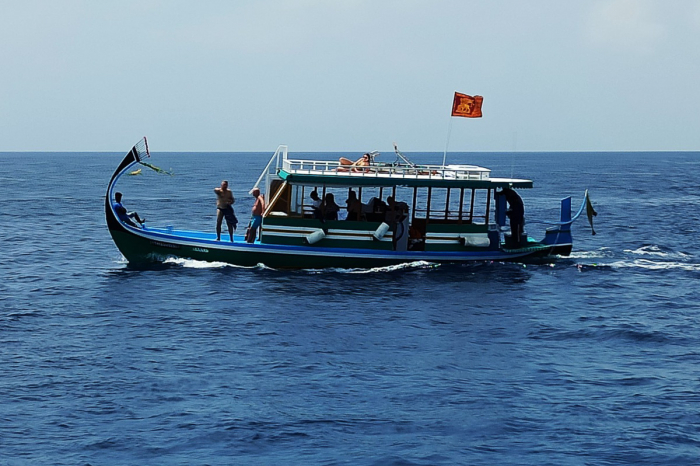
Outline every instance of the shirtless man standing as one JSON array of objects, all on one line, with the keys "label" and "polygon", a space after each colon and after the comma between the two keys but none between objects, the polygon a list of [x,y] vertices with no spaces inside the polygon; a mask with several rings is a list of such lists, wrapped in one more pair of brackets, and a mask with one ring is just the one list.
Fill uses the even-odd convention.
[{"label": "shirtless man standing", "polygon": [[216,225],[217,241],[220,240],[222,220],[226,218],[228,228],[231,242],[233,242],[233,235],[237,225],[238,221],[234,213],[232,206],[235,202],[232,191],[228,189],[228,180],[223,180],[220,187],[214,188],[214,191],[217,196],[217,220]]},{"label": "shirtless man standing", "polygon": [[252,209],[252,218],[249,232],[246,238],[246,242],[253,243],[257,236],[258,230],[262,225],[262,216],[265,209],[265,203],[263,195],[260,192],[259,188],[255,187],[250,192],[255,199]]}]

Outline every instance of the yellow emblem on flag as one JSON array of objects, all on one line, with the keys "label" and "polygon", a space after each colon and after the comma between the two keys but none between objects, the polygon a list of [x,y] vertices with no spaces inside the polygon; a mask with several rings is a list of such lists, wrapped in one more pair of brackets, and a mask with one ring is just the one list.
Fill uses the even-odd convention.
[{"label": "yellow emblem on flag", "polygon": [[474,118],[482,117],[481,107],[483,100],[483,96],[471,96],[455,92],[451,116]]}]

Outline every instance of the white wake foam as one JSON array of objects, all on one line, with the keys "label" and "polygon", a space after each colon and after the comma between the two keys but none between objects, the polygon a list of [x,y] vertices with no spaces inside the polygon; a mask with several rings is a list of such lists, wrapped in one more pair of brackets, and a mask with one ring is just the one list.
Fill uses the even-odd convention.
[{"label": "white wake foam", "polygon": [[374,268],[362,270],[357,270],[350,273],[379,273],[399,271],[400,270],[415,269],[436,268],[440,266],[437,264],[425,261],[415,261],[413,262],[405,263],[394,265]]},{"label": "white wake foam", "polygon": [[339,268],[317,269],[307,269],[306,271],[314,274],[333,273],[362,274],[375,273],[384,273],[405,270],[415,269],[436,268],[440,266],[437,264],[425,261],[414,261],[395,265],[371,268],[370,269],[358,268]]},{"label": "white wake foam", "polygon": [[[366,269],[331,268],[323,269],[302,269],[300,270],[315,274],[332,273],[346,273],[353,274],[382,273],[413,269],[435,268],[440,265],[424,261],[415,261],[413,262],[400,264],[396,265]],[[161,261],[166,264],[174,264],[184,268],[205,269],[216,269],[228,267],[234,268],[247,269],[269,270],[274,271],[278,270],[259,263],[255,266],[243,266],[231,264],[223,262],[212,262],[181,258],[169,257]]]},{"label": "white wake foam", "polygon": [[613,251],[606,247],[604,247],[597,250],[591,251],[576,251],[571,253],[567,258],[576,259],[590,259],[612,257],[613,255]]},{"label": "white wake foam", "polygon": [[179,265],[185,268],[205,269],[212,268],[221,268],[226,267],[231,265],[224,262],[211,262],[180,258],[168,258],[163,261],[163,263],[168,264],[174,264]]},{"label": "white wake foam", "polygon": [[684,259],[689,257],[689,255],[682,252],[665,252],[661,250],[658,246],[652,245],[641,247],[635,250],[624,250],[624,252],[637,255],[659,257],[665,258],[669,258]]},{"label": "white wake foam", "polygon": [[700,264],[665,261],[656,261],[645,259],[638,259],[631,261],[627,261],[623,260],[610,263],[609,266],[613,268],[640,268],[650,270],[671,270],[700,271]]},{"label": "white wake foam", "polygon": [[171,257],[165,259],[162,263],[171,264],[175,264],[183,267],[183,268],[206,269],[215,269],[228,267],[246,269],[275,270],[261,263],[260,263],[255,266],[242,266],[223,262],[213,261],[212,262],[189,259]]}]

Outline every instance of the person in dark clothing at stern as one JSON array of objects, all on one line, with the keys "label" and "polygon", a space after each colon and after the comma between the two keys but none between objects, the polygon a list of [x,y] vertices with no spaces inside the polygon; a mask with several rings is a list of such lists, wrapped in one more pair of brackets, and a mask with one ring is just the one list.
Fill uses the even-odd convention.
[{"label": "person in dark clothing at stern", "polygon": [[504,188],[502,191],[510,208],[507,210],[506,215],[510,218],[511,237],[512,241],[518,246],[520,246],[521,238],[524,231],[524,204],[522,199],[512,188]]}]

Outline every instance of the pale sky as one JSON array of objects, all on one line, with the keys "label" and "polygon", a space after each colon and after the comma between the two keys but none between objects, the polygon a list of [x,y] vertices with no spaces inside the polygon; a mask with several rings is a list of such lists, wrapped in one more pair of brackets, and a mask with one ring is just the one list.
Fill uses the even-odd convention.
[{"label": "pale sky", "polygon": [[[153,151],[274,151],[279,144],[288,144],[291,151],[390,151],[394,140],[403,151],[444,151],[450,126],[449,151],[553,151],[700,150],[700,0],[320,0],[82,1],[0,0],[0,151],[125,151],[146,134]],[[484,97],[482,119],[449,118],[454,91]]]}]

